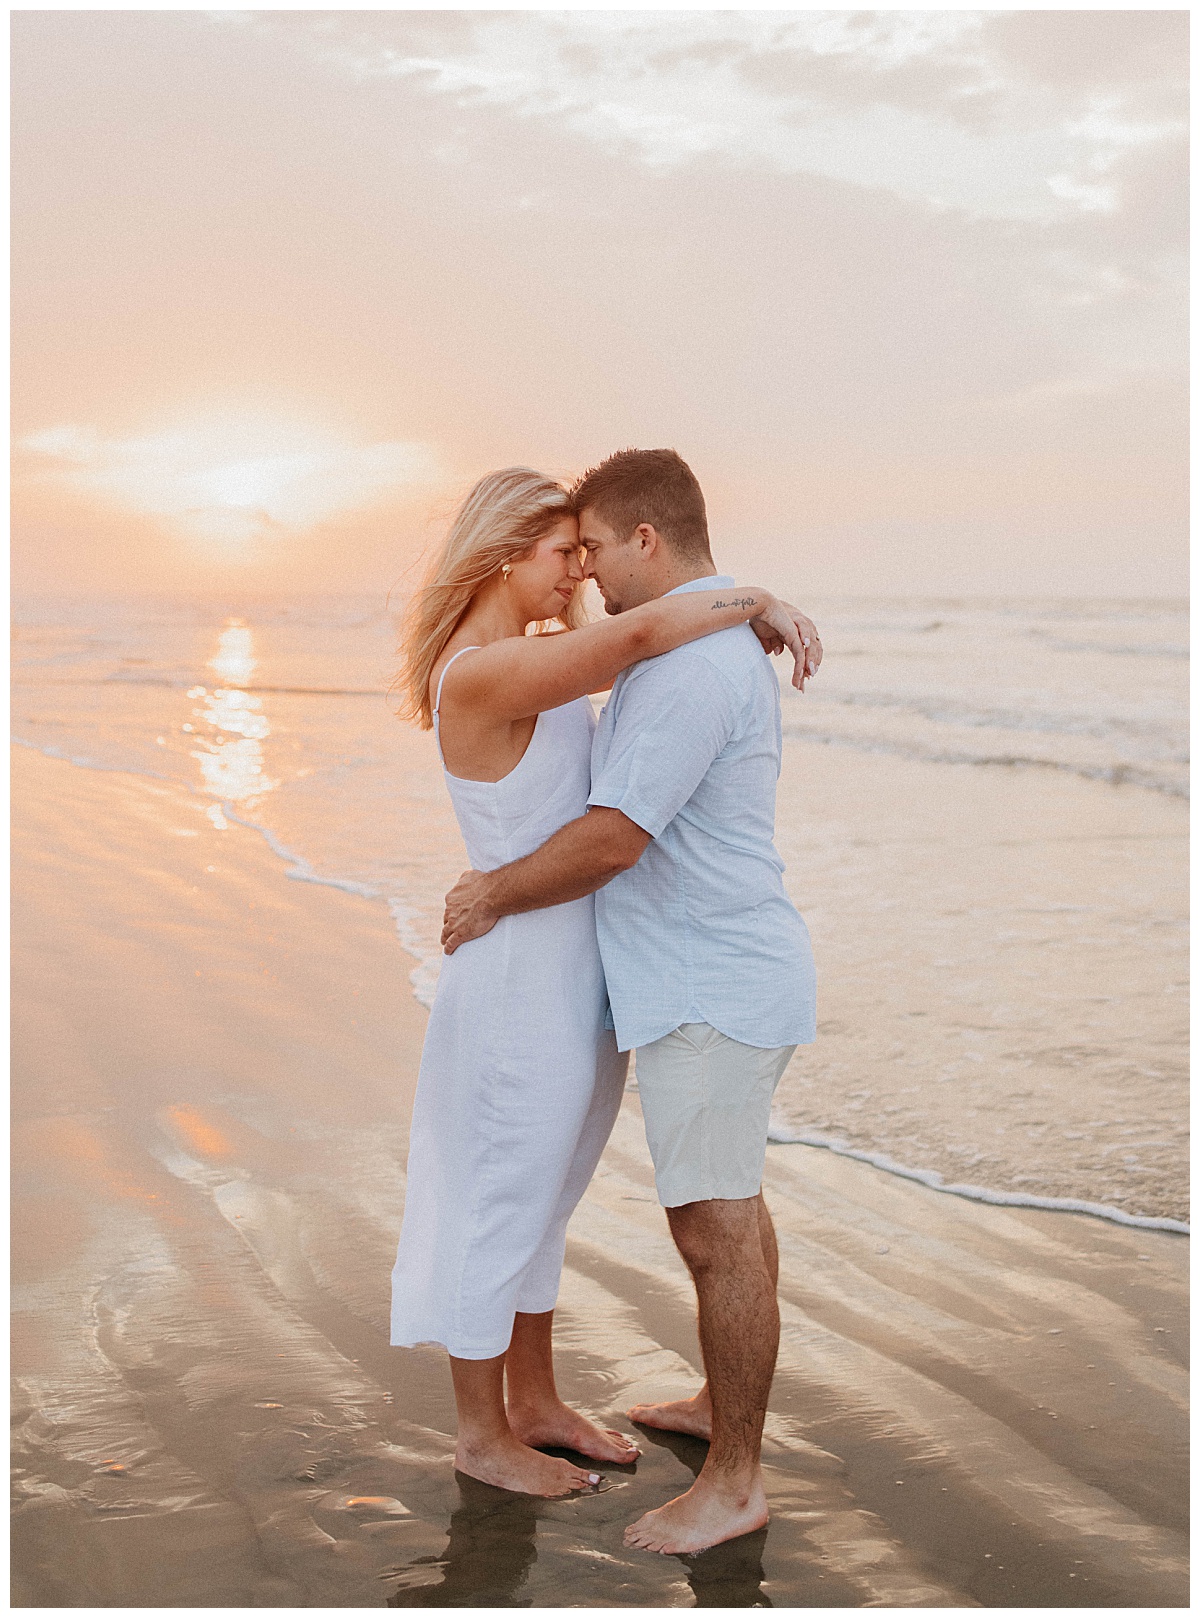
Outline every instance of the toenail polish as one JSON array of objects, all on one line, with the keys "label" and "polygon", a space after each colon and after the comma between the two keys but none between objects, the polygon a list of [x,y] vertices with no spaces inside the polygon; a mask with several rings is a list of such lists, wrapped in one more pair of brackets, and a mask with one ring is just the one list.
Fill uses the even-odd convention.
[{"label": "toenail polish", "polygon": [[594,1485],[599,1483],[601,1479],[599,1474],[591,1473],[593,1474],[589,1474],[589,1482]]}]

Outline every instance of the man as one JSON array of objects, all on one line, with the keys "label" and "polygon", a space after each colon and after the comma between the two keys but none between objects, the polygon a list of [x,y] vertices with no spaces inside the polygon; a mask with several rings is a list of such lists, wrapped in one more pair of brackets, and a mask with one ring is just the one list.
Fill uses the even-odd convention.
[{"label": "man", "polygon": [[[499,916],[554,905],[596,890],[597,929],[619,1047],[635,1050],[638,1085],[659,1198],[696,1287],[706,1384],[691,1400],[632,1408],[632,1420],[710,1438],[709,1455],[692,1489],[630,1525],[625,1543],[669,1554],[687,1554],[764,1526],[768,1514],[760,1467],[761,1434],[778,1346],[777,1253],[774,1230],[761,1193],[770,1103],[794,1047],[815,1038],[815,978],[807,928],[785,894],[773,841],[775,793],[782,752],[778,681],[752,629],[742,624],[638,664],[618,676],[594,737],[589,809],[528,857],[489,873],[468,873],[448,896],[443,944],[449,951],[489,930]],[[595,579],[610,615],[677,591],[733,585],[712,563],[702,491],[689,468],[673,450],[626,450],[586,474],[575,490],[586,575]],[[820,662],[819,640],[811,629],[810,667]]]}]

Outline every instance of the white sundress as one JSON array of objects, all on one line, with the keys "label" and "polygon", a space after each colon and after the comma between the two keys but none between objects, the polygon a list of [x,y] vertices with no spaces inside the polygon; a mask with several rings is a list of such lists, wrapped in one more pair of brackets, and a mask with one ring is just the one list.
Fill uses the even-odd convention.
[{"label": "white sundress", "polygon": [[[485,1360],[508,1349],[515,1312],[543,1313],[556,1305],[568,1220],[590,1180],[619,1110],[627,1062],[605,1024],[608,997],[596,938],[593,897],[501,919],[492,930],[444,959],[425,1038],[412,1118],[403,1222],[392,1280],[391,1344],[439,1343],[457,1358]],[[587,807],[594,716],[586,697],[540,714],[525,754],[511,772],[495,784],[444,775],[473,869],[489,871],[530,853]],[[444,668],[434,701],[435,736],[444,675],[465,647]]]}]

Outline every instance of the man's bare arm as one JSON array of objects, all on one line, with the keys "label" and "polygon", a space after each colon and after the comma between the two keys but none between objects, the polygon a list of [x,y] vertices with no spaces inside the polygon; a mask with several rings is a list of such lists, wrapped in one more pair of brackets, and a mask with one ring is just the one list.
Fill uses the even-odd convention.
[{"label": "man's bare arm", "polygon": [[489,873],[467,871],[447,896],[441,941],[446,954],[452,954],[459,945],[485,934],[503,916],[565,903],[593,892],[636,863],[652,837],[618,809],[596,807],[563,827],[530,855]]}]

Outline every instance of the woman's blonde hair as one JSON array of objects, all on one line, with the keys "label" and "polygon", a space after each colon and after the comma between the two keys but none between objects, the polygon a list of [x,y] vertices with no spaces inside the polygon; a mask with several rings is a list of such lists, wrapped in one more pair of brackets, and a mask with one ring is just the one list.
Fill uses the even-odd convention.
[{"label": "woman's blonde hair", "polygon": [[[525,556],[534,544],[575,510],[570,495],[561,485],[528,468],[516,467],[489,473],[476,483],[455,515],[445,543],[431,561],[422,584],[407,607],[403,622],[399,652],[401,667],[394,685],[403,697],[397,716],[418,722],[423,730],[433,726],[429,684],[432,670],[478,590],[504,565]],[[566,628],[577,628],[585,621],[579,590],[555,620]]]}]

